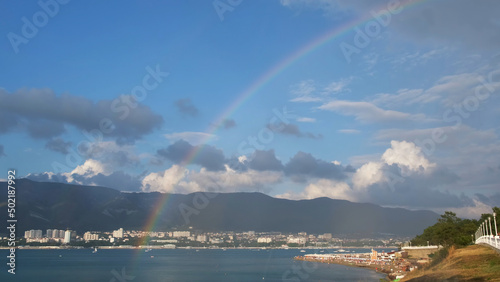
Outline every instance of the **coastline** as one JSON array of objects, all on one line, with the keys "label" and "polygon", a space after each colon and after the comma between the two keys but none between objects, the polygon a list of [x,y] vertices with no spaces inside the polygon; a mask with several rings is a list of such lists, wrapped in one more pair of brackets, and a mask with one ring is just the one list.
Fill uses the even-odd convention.
[{"label": "coastline", "polygon": [[[95,247],[101,249],[175,249],[170,247],[167,247],[163,245],[143,245],[139,246],[125,245],[120,245],[118,246],[95,246],[91,247],[71,246],[16,246],[15,249],[41,249],[45,250],[50,249],[87,249]],[[271,249],[296,250],[336,250],[341,247],[323,248],[317,248],[303,247],[305,248],[290,247],[286,248],[282,247],[275,247],[271,248],[267,247],[196,247],[184,246],[182,247],[174,247],[177,249],[196,249],[200,250],[205,249],[249,249],[253,250],[258,249],[266,250]],[[399,248],[396,246],[382,247],[342,247],[345,249],[364,249],[375,248],[379,249],[386,248],[386,249]],[[12,247],[5,246],[1,246],[0,249],[10,250]]]},{"label": "coastline", "polygon": [[409,265],[408,261],[404,261],[397,263],[374,263],[370,262],[368,263],[354,259],[350,260],[340,258],[336,258],[332,257],[327,259],[323,258],[322,259],[318,258],[308,257],[302,256],[298,256],[293,258],[294,260],[303,261],[307,261],[320,263],[341,265],[349,267],[355,267],[359,268],[370,269],[377,272],[386,274],[386,280],[391,281],[398,278],[402,278],[409,272],[403,271],[404,266]]}]

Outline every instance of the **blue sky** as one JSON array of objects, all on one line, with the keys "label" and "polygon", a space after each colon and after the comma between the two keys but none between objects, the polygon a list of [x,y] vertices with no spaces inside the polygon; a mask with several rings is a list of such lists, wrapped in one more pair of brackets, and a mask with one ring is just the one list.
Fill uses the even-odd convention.
[{"label": "blue sky", "polygon": [[[4,68],[0,82],[0,164],[3,171],[13,168],[22,176],[35,180],[106,186],[125,191],[156,191],[180,193],[211,190],[226,192],[257,191],[289,199],[328,197],[415,209],[452,210],[463,216],[475,216],[500,203],[500,142],[498,138],[500,71],[498,3],[490,0],[472,4],[468,1],[343,1],[314,0],[248,1],[85,1],[38,1],[9,2],[1,11],[0,59]],[[224,115],[245,91],[272,69],[332,30],[344,31],[305,52],[263,83],[228,114]]]}]

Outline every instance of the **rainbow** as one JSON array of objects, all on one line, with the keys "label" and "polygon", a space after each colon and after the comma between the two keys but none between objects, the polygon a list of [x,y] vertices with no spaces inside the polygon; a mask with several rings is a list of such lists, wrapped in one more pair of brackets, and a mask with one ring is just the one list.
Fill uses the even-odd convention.
[{"label": "rainbow", "polygon": [[[371,14],[364,17],[356,18],[345,24],[334,28],[323,34],[300,48],[286,57],[268,70],[258,78],[242,92],[236,98],[215,120],[206,130],[207,136],[203,138],[202,145],[210,139],[214,132],[218,130],[223,124],[225,120],[233,114],[244,102],[257,93],[271,81],[294,63],[302,58],[318,49],[327,43],[346,33],[351,31],[375,18]],[[145,231],[151,231],[155,229],[159,216],[168,202],[169,194],[163,194],[159,198],[154,208],[143,229]],[[197,156],[202,149],[202,146],[196,146],[184,159],[181,164],[183,166],[190,164]],[[400,8],[404,10],[415,5],[430,1],[431,0],[407,0],[402,2]],[[379,11],[387,8],[387,3],[374,10]]]},{"label": "rainbow", "polygon": [[[235,100],[218,116],[204,132],[208,133],[202,140],[201,144],[208,142],[213,135],[223,124],[225,120],[229,117],[246,101],[295,62],[318,49],[327,43],[340,36],[376,18],[370,14],[364,17],[356,18],[351,21],[330,30],[297,50],[271,68],[257,79],[245,90],[239,94]],[[202,149],[202,146],[198,146],[187,155],[181,163],[184,166],[189,164],[195,159]],[[426,2],[431,0],[403,0],[400,9],[404,10],[412,6]],[[387,2],[374,11],[379,11],[383,9],[387,9]],[[393,17],[398,15],[392,15]]]}]

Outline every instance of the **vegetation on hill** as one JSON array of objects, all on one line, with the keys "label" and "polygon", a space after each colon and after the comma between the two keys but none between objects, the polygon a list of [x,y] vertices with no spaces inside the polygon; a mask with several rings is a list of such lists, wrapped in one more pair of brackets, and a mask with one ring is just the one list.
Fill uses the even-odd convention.
[{"label": "vegetation on hill", "polygon": [[[431,261],[429,265],[421,269],[410,274],[400,281],[500,281],[500,255],[490,248],[478,245],[474,245],[474,239],[471,235],[475,234],[481,223],[491,217],[492,231],[495,232],[495,228],[493,218],[493,214],[482,214],[480,219],[462,219],[457,217],[455,213],[447,211],[439,218],[437,223],[425,229],[423,233],[417,236],[411,241],[413,246],[424,245],[430,244],[444,246],[440,250],[433,254],[429,255]],[[493,212],[500,216],[500,208],[494,207]],[[499,229],[498,222],[497,220],[497,229]]]},{"label": "vegetation on hill", "polygon": [[[414,247],[420,245],[424,246],[428,244],[433,245],[440,245],[446,248],[451,246],[462,247],[473,244],[473,238],[471,235],[475,234],[475,233],[482,222],[490,217],[492,218],[492,228],[494,233],[495,231],[492,214],[483,214],[479,220],[471,219],[462,219],[457,217],[455,213],[448,211],[439,217],[437,223],[425,229],[423,233],[415,237],[411,242]],[[500,208],[494,206],[493,211],[498,215],[500,215]],[[497,229],[500,229],[498,220],[497,222]]]}]

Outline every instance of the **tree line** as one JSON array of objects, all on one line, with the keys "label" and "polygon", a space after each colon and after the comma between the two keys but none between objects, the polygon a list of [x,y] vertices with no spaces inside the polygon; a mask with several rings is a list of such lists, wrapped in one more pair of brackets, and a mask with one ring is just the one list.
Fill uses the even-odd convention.
[{"label": "tree line", "polygon": [[[453,245],[457,247],[463,247],[474,243],[475,238],[471,236],[475,234],[481,223],[491,217],[491,223],[494,234],[495,228],[493,218],[493,213],[500,217],[500,208],[494,207],[492,209],[492,213],[486,214],[482,214],[478,220],[472,219],[462,219],[458,217],[453,212],[447,211],[438,219],[437,223],[425,229],[423,233],[411,240],[412,246],[440,245],[446,248]],[[500,225],[497,217],[497,229],[500,230]]]}]

